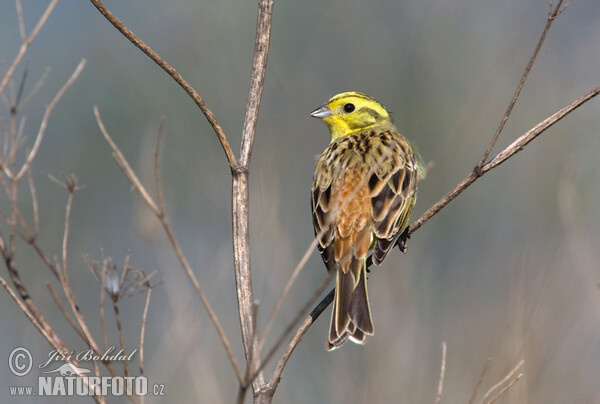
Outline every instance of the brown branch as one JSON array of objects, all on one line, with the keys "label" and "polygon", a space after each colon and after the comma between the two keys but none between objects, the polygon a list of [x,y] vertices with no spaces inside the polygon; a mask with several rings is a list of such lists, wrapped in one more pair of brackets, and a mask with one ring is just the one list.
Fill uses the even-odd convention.
[{"label": "brown branch", "polygon": [[[0,85],[0,95],[4,91],[5,87],[14,73],[15,69],[19,64],[27,51],[29,46],[38,34],[52,12],[59,0],[52,0],[48,5],[46,9],[38,21],[38,22],[29,36],[23,41],[18,53],[13,62],[5,74]],[[22,22],[22,16],[18,10],[19,18],[19,24],[22,36],[25,34]],[[19,10],[21,5],[17,2]]]},{"label": "brown branch", "polygon": [[119,341],[121,350],[122,350],[125,357],[123,361],[124,371],[124,377],[130,377],[129,371],[128,360],[126,359],[127,355],[127,351],[126,349],[124,336],[118,303],[118,299],[113,297],[113,308],[115,316],[115,320],[119,337]]},{"label": "brown branch", "polygon": [[459,195],[482,175],[501,164],[520,151],[530,142],[560,120],[588,101],[600,94],[600,86],[599,86],[547,118],[525,133],[503,150],[490,161],[481,168],[481,175],[472,172],[416,220],[409,227],[408,234],[411,235],[455,198]]},{"label": "brown branch", "polygon": [[270,40],[273,4],[273,0],[260,0],[259,5],[253,61],[250,86],[242,135],[240,159],[240,165],[248,169],[250,160],[256,126],[264,83]]},{"label": "brown branch", "polygon": [[486,403],[488,404],[492,404],[499,398],[507,391],[517,382],[525,375],[522,373],[518,374],[513,380],[502,389],[493,397]]},{"label": "brown branch", "polygon": [[[125,174],[135,189],[159,220],[168,239],[181,265],[192,284],[216,330],[230,360],[240,383],[243,383],[244,378],[224,330],[217,316],[185,256],[177,239],[165,214],[154,201],[133,170],[125,157],[107,131],[102,121],[97,107],[95,105],[94,112],[98,125],[104,137],[112,149],[114,159]],[[163,190],[160,186],[158,191]],[[159,195],[159,199],[164,198]]]},{"label": "brown branch", "polygon": [[437,395],[434,404],[438,404],[441,402],[443,387],[444,380],[445,376],[446,358],[446,341],[442,342],[442,359],[440,369],[440,375],[438,385]]},{"label": "brown branch", "polygon": [[293,351],[310,327],[334,299],[334,289],[332,289],[317,305],[305,319],[295,333],[286,347],[286,348],[278,361],[269,384],[273,390],[275,390],[281,378],[281,375],[286,364]]},{"label": "brown branch", "polygon": [[140,351],[139,356],[139,363],[140,375],[144,376],[144,345],[146,324],[149,306],[152,289],[152,285],[148,282],[146,283],[147,289],[146,300],[142,317],[142,322],[140,334],[140,338],[139,347]]},{"label": "brown branch", "polygon": [[570,3],[570,2],[561,9],[561,7],[563,0],[559,0],[558,4],[554,10],[552,8],[552,2],[550,2],[550,9],[547,17],[547,21],[544,29],[539,39],[535,49],[528,63],[517,87],[504,115],[502,120],[497,129],[491,141],[482,158],[474,170],[478,173],[485,163],[498,139],[509,117],[518,98],[535,61],[552,24],[556,18]]},{"label": "brown branch", "polygon": [[[492,393],[503,385],[512,378],[515,373],[521,368],[525,361],[521,359],[514,368],[501,380],[489,389],[483,397],[479,403],[484,403],[485,401]],[[521,373],[507,386],[503,389],[493,399],[494,401],[524,375]],[[489,404],[492,401],[488,401]]]},{"label": "brown branch", "polygon": [[80,337],[85,342],[86,338],[80,327],[77,324],[72,316],[68,312],[65,307],[60,300],[56,292],[50,283],[45,284],[52,298],[59,309],[68,322],[74,330]]},{"label": "brown branch", "polygon": [[82,59],[71,76],[58,92],[52,101],[46,108],[35,142],[31,150],[27,155],[25,162],[19,171],[15,176],[16,181],[20,180],[27,171],[30,165],[35,157],[40,146],[51,114],[53,110],[66,92],[77,79],[86,64],[86,59]]},{"label": "brown branch", "polygon": [[492,357],[488,357],[482,370],[474,388],[470,399],[468,403],[469,404],[473,404],[476,396],[485,376],[486,373],[489,368],[492,361]]},{"label": "brown branch", "polygon": [[256,374],[256,378],[252,382],[253,390],[256,396],[264,384],[264,377],[261,371],[256,373],[260,365],[260,359],[257,354],[257,348],[256,321],[251,279],[249,232],[249,210],[248,173],[252,148],[263,87],[269,48],[273,4],[272,0],[259,0],[253,63],[251,75],[250,86],[242,135],[240,155],[240,163],[232,168],[233,181],[232,186],[232,219],[234,264],[241,332],[247,366],[247,375]]},{"label": "brown branch", "polygon": [[291,275],[279,296],[265,324],[258,346],[257,355],[260,355],[266,341],[266,339],[274,322],[274,320],[284,300],[296,279],[310,257],[318,242],[321,236],[317,235],[313,240],[311,244],[307,249]]},{"label": "brown branch", "polygon": [[217,136],[226,155],[229,164],[233,167],[237,166],[237,161],[230,146],[223,130],[213,113],[208,107],[205,102],[191,85],[165,60],[150,47],[139,38],[129,29],[105,6],[101,0],[90,0],[93,4],[108,21],[131,42],[137,47],[166,72],[188,94],[203,113]]}]

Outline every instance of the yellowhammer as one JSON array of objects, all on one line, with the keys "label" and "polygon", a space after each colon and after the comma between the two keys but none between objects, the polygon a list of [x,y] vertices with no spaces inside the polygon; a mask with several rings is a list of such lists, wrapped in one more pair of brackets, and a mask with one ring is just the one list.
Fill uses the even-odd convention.
[{"label": "yellowhammer", "polygon": [[335,295],[327,344],[327,350],[338,348],[349,338],[356,343],[364,343],[366,335],[372,335],[374,330],[369,306],[366,282],[366,267],[367,253],[372,250],[372,263],[380,264],[406,228],[417,197],[417,188],[419,159],[407,141],[397,130],[388,111],[376,100],[362,93],[346,92],[337,95],[311,113],[312,117],[321,118],[328,126],[331,136],[331,143],[320,156],[316,165],[312,190],[312,206],[313,222],[319,250],[328,271],[336,271]]}]

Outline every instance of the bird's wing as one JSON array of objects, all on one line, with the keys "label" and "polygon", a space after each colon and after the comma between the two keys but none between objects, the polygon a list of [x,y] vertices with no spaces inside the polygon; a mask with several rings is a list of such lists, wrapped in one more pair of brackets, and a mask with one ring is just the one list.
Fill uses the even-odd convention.
[{"label": "bird's wing", "polygon": [[313,221],[315,236],[318,240],[317,247],[329,272],[335,269],[335,263],[333,257],[333,247],[332,242],[334,237],[332,203],[331,197],[333,176],[332,167],[324,157],[331,146],[321,155],[317,163],[313,184],[311,191],[311,201]]},{"label": "bird's wing", "polygon": [[370,192],[373,227],[373,232],[375,239],[373,254],[373,262],[378,265],[382,262],[408,224],[417,196],[417,163],[416,158],[406,139],[396,132],[391,130],[378,133],[379,143],[384,146],[380,148],[374,148],[370,155],[371,174],[368,183]]}]

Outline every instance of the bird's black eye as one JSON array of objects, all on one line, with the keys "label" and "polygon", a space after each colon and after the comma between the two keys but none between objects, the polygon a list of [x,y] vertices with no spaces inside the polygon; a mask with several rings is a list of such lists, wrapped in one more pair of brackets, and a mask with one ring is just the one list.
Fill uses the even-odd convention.
[{"label": "bird's black eye", "polygon": [[355,109],[355,105],[351,103],[346,103],[343,108],[346,113],[350,113],[354,111]]}]

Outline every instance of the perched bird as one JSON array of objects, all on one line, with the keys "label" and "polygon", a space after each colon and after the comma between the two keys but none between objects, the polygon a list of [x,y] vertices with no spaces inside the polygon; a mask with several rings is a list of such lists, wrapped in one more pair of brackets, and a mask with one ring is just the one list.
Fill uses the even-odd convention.
[{"label": "perched bird", "polygon": [[366,279],[366,264],[368,252],[372,251],[372,263],[380,264],[406,228],[417,197],[417,183],[420,170],[420,160],[407,141],[397,130],[388,111],[372,97],[358,92],[346,92],[334,96],[324,105],[313,111],[310,116],[322,119],[330,129],[331,141],[317,161],[312,188],[312,211],[315,234],[318,239],[318,248],[328,271],[336,271],[335,295],[327,344],[327,350],[339,348],[349,337],[354,342],[363,344],[367,335],[372,335],[374,331],[368,298]]}]

